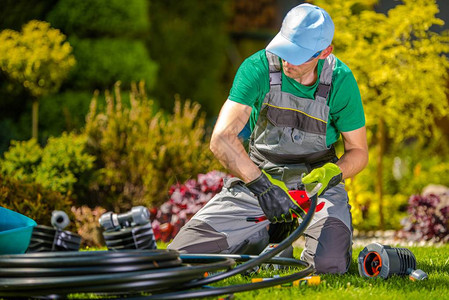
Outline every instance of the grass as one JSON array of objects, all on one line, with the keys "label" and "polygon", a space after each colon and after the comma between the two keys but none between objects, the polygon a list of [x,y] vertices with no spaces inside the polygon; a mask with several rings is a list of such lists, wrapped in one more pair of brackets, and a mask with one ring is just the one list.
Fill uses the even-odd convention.
[{"label": "grass", "polygon": [[[349,272],[344,275],[321,275],[321,284],[317,286],[302,286],[298,288],[289,287],[277,288],[269,288],[235,294],[235,299],[350,299],[423,299],[427,300],[434,299],[449,299],[449,245],[438,247],[407,247],[415,255],[417,262],[417,268],[421,269],[427,273],[430,278],[426,281],[421,281],[413,282],[406,277],[394,276],[386,280],[379,278],[370,279],[361,277],[358,272],[357,261],[358,255],[363,248],[353,248],[353,260]],[[244,277],[238,276],[223,281],[223,285],[230,284],[236,284],[249,282]]]},{"label": "grass", "polygon": [[[394,276],[386,280],[379,278],[370,279],[361,277],[358,272],[357,258],[362,248],[353,248],[353,261],[347,275],[321,275],[321,283],[317,286],[310,286],[270,288],[234,294],[235,299],[321,299],[325,300],[340,299],[417,299],[421,300],[440,299],[449,299],[449,245],[435,247],[430,246],[422,247],[405,247],[413,252],[417,261],[417,268],[421,269],[428,274],[429,279],[425,281],[419,281],[413,282],[406,277]],[[252,279],[238,275],[212,285],[219,286],[248,283]],[[102,298],[94,295],[76,294],[72,298],[83,298],[98,299]],[[253,277],[269,277],[280,273],[273,271],[258,274]],[[158,248],[165,248],[166,244],[158,243]],[[295,271],[282,271],[281,275],[285,275]],[[297,257],[301,250],[296,248],[294,253]],[[217,299],[220,297],[211,297],[210,299]]]}]

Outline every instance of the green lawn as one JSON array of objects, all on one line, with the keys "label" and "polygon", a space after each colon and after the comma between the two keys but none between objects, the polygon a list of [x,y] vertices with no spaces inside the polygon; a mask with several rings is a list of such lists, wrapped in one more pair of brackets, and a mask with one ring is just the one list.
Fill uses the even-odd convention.
[{"label": "green lawn", "polygon": [[[449,299],[449,245],[438,247],[407,247],[415,255],[417,262],[417,268],[421,269],[427,273],[430,278],[426,281],[413,282],[406,277],[395,276],[385,280],[380,278],[372,279],[363,278],[359,276],[357,266],[357,260],[358,255],[363,248],[354,248],[353,255],[353,262],[348,273],[344,275],[321,275],[321,284],[317,286],[304,286],[297,288],[288,287],[278,288],[268,288],[254,291],[235,294],[235,299],[350,299],[423,299],[427,300],[432,299]],[[222,283],[229,284],[245,283],[249,281],[239,276],[239,278],[231,278]]]}]

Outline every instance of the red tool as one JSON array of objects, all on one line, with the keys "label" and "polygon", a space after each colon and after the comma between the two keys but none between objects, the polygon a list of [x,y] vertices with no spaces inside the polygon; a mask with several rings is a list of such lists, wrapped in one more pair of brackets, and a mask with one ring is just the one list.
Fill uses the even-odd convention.
[{"label": "red tool", "polygon": [[[310,198],[305,190],[290,190],[289,193],[290,195],[307,214],[309,209],[310,207],[310,202],[311,204]],[[321,202],[317,204],[315,211],[316,212],[320,211],[324,206],[324,202]]]},{"label": "red tool", "polygon": [[[304,211],[307,214],[311,203],[310,198],[314,196],[318,192],[321,187],[321,184],[317,184],[311,188],[310,192],[307,191],[309,187],[304,187],[304,189],[296,190],[290,190],[288,191],[290,195]],[[247,217],[247,222],[254,222],[258,223],[267,219],[265,215],[261,216],[255,217]],[[316,205],[315,213],[319,211],[324,207],[325,203],[321,202]],[[298,217],[297,215],[293,215],[294,217]]]}]

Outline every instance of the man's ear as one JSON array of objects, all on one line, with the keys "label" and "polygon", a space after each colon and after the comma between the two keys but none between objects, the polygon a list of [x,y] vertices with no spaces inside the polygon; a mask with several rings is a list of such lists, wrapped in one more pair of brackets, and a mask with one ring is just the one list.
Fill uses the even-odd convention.
[{"label": "man's ear", "polygon": [[319,59],[324,59],[329,56],[332,52],[334,47],[332,46],[334,45],[330,45],[326,48],[325,48],[319,56]]}]

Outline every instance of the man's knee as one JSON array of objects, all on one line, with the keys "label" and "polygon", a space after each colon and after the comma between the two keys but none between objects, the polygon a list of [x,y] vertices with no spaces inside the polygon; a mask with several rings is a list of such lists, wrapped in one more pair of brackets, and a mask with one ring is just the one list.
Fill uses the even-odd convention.
[{"label": "man's knee", "polygon": [[192,219],[184,226],[176,236],[173,241],[169,244],[167,248],[177,250],[186,253],[208,253],[215,254],[221,252],[229,247],[226,237],[223,233],[218,232],[205,222],[196,219]]},{"label": "man's knee", "polygon": [[348,254],[347,252],[339,256],[337,256],[334,254],[331,256],[323,253],[316,255],[314,260],[316,272],[320,274],[342,274],[346,273],[349,267],[350,262],[348,258]]},{"label": "man's knee", "polygon": [[343,222],[336,218],[329,217],[320,222],[318,222],[309,228],[309,235],[306,235],[306,247],[304,257],[310,262],[314,264],[317,273],[323,273],[340,274],[345,273],[348,269],[352,258],[351,257],[352,235],[350,231]]}]

